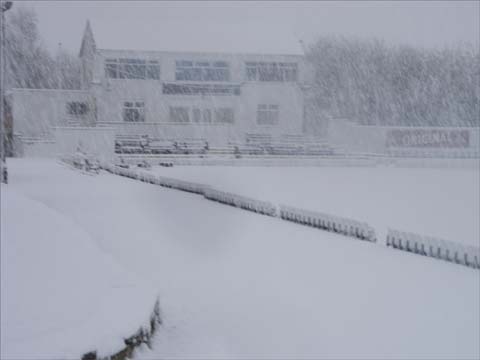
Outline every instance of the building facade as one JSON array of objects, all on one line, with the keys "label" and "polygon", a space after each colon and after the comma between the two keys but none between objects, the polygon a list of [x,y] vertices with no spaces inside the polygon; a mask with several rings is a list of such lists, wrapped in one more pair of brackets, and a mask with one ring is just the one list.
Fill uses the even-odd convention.
[{"label": "building facade", "polygon": [[250,135],[261,134],[277,137],[303,134],[304,117],[304,86],[307,75],[303,53],[276,54],[164,51],[118,50],[99,48],[89,24],[87,23],[79,54],[82,65],[82,90],[51,90],[13,89],[13,104],[14,132],[26,136],[42,136],[49,133],[56,126],[98,126],[114,128],[116,135],[144,135],[159,139],[205,139],[211,143],[242,142]]}]

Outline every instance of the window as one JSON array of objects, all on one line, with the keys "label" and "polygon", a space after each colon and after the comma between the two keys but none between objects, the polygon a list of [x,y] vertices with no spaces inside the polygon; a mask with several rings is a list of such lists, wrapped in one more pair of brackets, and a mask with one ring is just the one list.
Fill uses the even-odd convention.
[{"label": "window", "polygon": [[158,61],[148,61],[146,67],[146,78],[149,79],[159,80],[160,78],[160,66]]},{"label": "window", "polygon": [[160,76],[160,66],[158,61],[154,60],[147,61],[140,59],[123,58],[119,59],[105,59],[105,73],[107,78],[134,79],[152,79],[159,80]]},{"label": "window", "polygon": [[212,113],[210,109],[204,109],[203,112],[203,122],[206,123],[211,123],[212,121]]},{"label": "window", "polygon": [[172,122],[183,123],[187,123],[190,121],[189,118],[189,111],[188,107],[170,107],[170,121]]},{"label": "window", "polygon": [[185,60],[178,60],[175,62],[176,66],[176,72],[175,77],[177,81],[229,81],[230,77],[229,66],[228,62],[222,61],[196,61],[196,62]]},{"label": "window", "polygon": [[297,81],[297,63],[287,63],[265,62],[246,62],[246,79],[249,81],[285,81],[292,82]]},{"label": "window", "polygon": [[162,88],[163,90],[163,94],[172,95],[240,95],[240,86],[236,85],[210,84],[186,84],[164,83]]},{"label": "window", "polygon": [[259,104],[257,108],[257,124],[260,125],[274,125],[278,123],[279,117],[279,107],[280,106],[271,104],[272,105],[263,104]]},{"label": "window", "polygon": [[117,59],[106,59],[105,63],[106,77],[109,78],[118,78],[118,64]]},{"label": "window", "polygon": [[144,102],[124,102],[123,113],[123,120],[126,122],[144,122],[145,120]]},{"label": "window", "polygon": [[216,109],[215,110],[215,122],[218,123],[233,124],[234,122],[234,114],[233,109],[229,108],[218,108]]},{"label": "window", "polygon": [[205,109],[193,108],[192,112],[193,122],[198,123],[211,123],[212,121],[212,114],[210,109]]},{"label": "window", "polygon": [[119,59],[120,68],[119,69],[119,77],[122,79],[145,79],[145,61],[136,59]]},{"label": "window", "polygon": [[198,108],[193,108],[192,112],[193,122],[197,123],[201,122],[201,110]]},{"label": "window", "polygon": [[85,102],[68,102],[66,105],[67,113],[68,115],[79,116],[85,115],[88,111],[88,104]]},{"label": "window", "polygon": [[280,68],[280,71],[283,73],[284,81],[288,81],[293,82],[297,81],[297,64],[295,63],[281,63],[279,64]]},{"label": "window", "polygon": [[247,63],[246,73],[247,75],[247,80],[250,81],[256,81],[257,79],[257,70],[256,63]]}]

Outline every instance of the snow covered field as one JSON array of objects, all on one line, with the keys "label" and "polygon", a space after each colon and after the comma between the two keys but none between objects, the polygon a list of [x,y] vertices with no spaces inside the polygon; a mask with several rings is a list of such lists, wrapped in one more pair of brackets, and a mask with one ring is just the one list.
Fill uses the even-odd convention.
[{"label": "snow covered field", "polygon": [[[110,271],[123,274],[122,279],[141,279],[142,299],[145,312],[150,311],[150,294],[159,294],[164,324],[157,336],[154,351],[144,349],[136,355],[142,359],[181,358],[397,358],[473,359],[480,357],[480,271],[379,246],[210,202],[201,197],[104,173],[97,176],[84,175],[49,160],[9,159],[11,183],[2,189],[2,230],[2,350],[16,349],[17,335],[26,332],[25,352],[40,340],[45,346],[35,347],[30,358],[57,356],[61,342],[49,328],[51,322],[60,330],[81,327],[81,318],[99,306],[87,298],[84,303],[71,300],[70,289],[81,282],[83,289],[107,288],[115,283]],[[227,168],[190,167],[154,170],[164,175],[203,182],[254,197],[366,220],[375,226],[392,226],[479,245],[477,173],[465,170],[346,169],[306,168],[296,173],[288,168]],[[28,264],[34,254],[47,254],[61,263],[73,258],[71,249],[83,242],[88,242],[71,267],[86,269],[84,273],[76,272],[71,284],[59,276],[57,287],[41,287],[47,279],[40,269],[56,274],[59,268],[49,269],[51,262],[40,263],[38,272],[29,267],[19,269],[15,264]],[[63,311],[44,311],[53,294],[64,307],[63,299],[78,306],[78,322],[70,321]],[[91,338],[72,337],[82,344],[90,344]],[[90,258],[104,265],[80,266],[85,262],[90,265]],[[63,236],[68,229],[75,229],[75,236]],[[49,238],[67,239],[68,245]],[[20,291],[4,291],[20,286]],[[35,332],[28,329],[34,323]]]},{"label": "snow covered field", "polygon": [[384,241],[387,227],[428,235],[442,237],[449,240],[477,246],[480,244],[480,170],[476,169],[449,169],[376,167],[372,168],[360,167],[306,167],[302,168],[274,167],[254,167],[178,166],[173,168],[157,167],[152,169],[152,173],[211,185],[221,190],[229,191],[259,199],[337,215],[365,221],[378,230],[380,241]]}]

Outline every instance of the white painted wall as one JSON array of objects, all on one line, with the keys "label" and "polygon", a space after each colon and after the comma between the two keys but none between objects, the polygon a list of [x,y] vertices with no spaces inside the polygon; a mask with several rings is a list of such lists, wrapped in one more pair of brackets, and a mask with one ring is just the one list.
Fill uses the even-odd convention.
[{"label": "white painted wall", "polygon": [[41,158],[54,158],[57,154],[57,147],[55,141],[43,141],[41,142],[29,143],[25,143],[21,145],[20,154],[22,157]]},{"label": "white painted wall", "polygon": [[370,126],[358,125],[350,121],[343,119],[330,119],[328,127],[328,139],[331,145],[342,148],[349,152],[356,153],[364,153],[385,154],[396,151],[434,151],[436,148],[419,148],[417,147],[387,148],[387,132],[392,129],[437,129],[446,130],[450,129],[457,130],[461,129],[469,131],[469,146],[466,148],[454,148],[448,149],[442,148],[437,151],[447,152],[452,152],[467,151],[476,152],[480,151],[480,128],[437,127],[398,127]]},{"label": "white painted wall", "polygon": [[[304,99],[300,85],[305,79],[303,56],[293,55],[272,55],[200,53],[181,53],[99,50],[93,55],[92,66],[92,82],[87,90],[53,90],[19,89],[13,90],[13,103],[14,133],[33,137],[52,136],[52,127],[67,126],[73,119],[69,118],[66,109],[66,103],[70,101],[84,101],[90,104],[91,111],[90,116],[77,122],[81,126],[100,124],[105,124],[116,129],[118,134],[150,134],[164,138],[205,138],[213,144],[223,144],[229,141],[245,140],[245,133],[266,133],[274,135],[289,134],[301,134],[303,130]],[[228,61],[230,65],[231,81],[217,83],[227,85],[240,85],[241,95],[202,96],[198,95],[164,95],[162,89],[163,82],[182,83],[175,80],[175,61],[180,59],[193,60],[221,60]],[[154,59],[160,62],[160,80],[106,79],[103,59],[116,57]],[[298,82],[246,82],[245,61],[261,61],[294,62],[298,64]],[[170,106],[184,106],[190,108],[190,117],[192,107],[213,109],[223,107],[234,109],[235,120],[233,124],[178,124],[170,122]],[[122,116],[124,101],[143,101],[145,105],[145,124],[129,124],[124,122]],[[279,104],[279,124],[269,126],[256,124],[258,104]],[[212,82],[201,82],[201,84],[212,84]]]},{"label": "white painted wall", "polygon": [[[181,106],[205,108],[225,107],[234,108],[236,122],[232,125],[199,125],[191,124],[192,129],[187,129],[185,125],[174,125],[173,128],[189,134],[204,133],[212,135],[228,135],[235,138],[243,138],[246,132],[281,134],[301,134],[303,127],[303,94],[299,85],[304,79],[304,64],[302,56],[213,54],[148,52],[99,50],[96,57],[92,93],[96,99],[98,121],[102,123],[123,122],[122,115],[124,101],[144,101],[145,107],[146,123],[169,123],[169,106]],[[241,95],[204,96],[198,95],[163,95],[162,90],[162,82],[183,83],[175,80],[175,61],[180,59],[195,60],[224,60],[230,62],[231,82],[217,82],[226,85],[241,85]],[[160,62],[160,80],[106,79],[104,68],[104,58],[126,57],[141,58],[149,60],[154,59]],[[299,79],[298,83],[284,82],[245,82],[245,61],[283,61],[297,62],[299,67]],[[256,123],[257,104],[278,104],[280,108],[279,123],[273,126],[261,126]],[[166,132],[173,127],[162,127]],[[139,129],[149,126],[138,125]]]},{"label": "white painted wall", "polygon": [[70,155],[80,150],[89,155],[91,155],[102,161],[110,161],[114,159],[114,144],[115,130],[111,128],[91,127],[58,127],[54,129],[57,156],[58,155],[63,156]]},{"label": "white painted wall", "polygon": [[[12,89],[13,133],[25,136],[34,137],[38,137],[46,135],[52,135],[52,127],[65,124],[69,121],[74,119],[67,114],[67,110],[66,103],[72,101],[81,101],[88,102],[90,98],[89,93],[85,91],[69,90],[29,89]],[[87,123],[90,119],[86,117],[84,118],[77,118],[77,120]]]}]

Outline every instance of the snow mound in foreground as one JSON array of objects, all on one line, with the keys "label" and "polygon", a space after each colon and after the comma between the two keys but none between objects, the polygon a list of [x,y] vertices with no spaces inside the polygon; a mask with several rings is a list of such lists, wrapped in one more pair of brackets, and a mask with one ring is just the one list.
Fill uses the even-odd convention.
[{"label": "snow mound in foreground", "polygon": [[2,185],[1,214],[1,357],[10,359],[43,358],[78,358],[87,351],[97,350],[98,355],[109,355],[124,348],[123,339],[132,335],[142,324],[146,324],[157,295],[145,284],[140,282],[122,269],[111,257],[100,249],[85,231],[67,217],[39,202],[29,199]]}]

